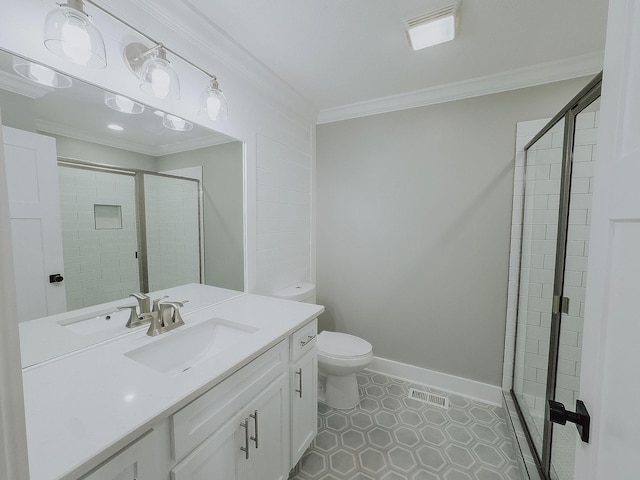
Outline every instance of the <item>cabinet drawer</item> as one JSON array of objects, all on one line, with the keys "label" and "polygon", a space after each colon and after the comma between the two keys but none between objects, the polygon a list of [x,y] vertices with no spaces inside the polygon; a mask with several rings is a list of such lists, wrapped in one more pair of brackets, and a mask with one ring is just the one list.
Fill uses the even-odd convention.
[{"label": "cabinet drawer", "polygon": [[251,399],[255,397],[275,379],[288,369],[288,342],[284,340],[274,347],[186,406],[171,417],[172,437],[172,450],[174,460],[179,460],[192,450],[234,415],[244,405]]},{"label": "cabinet drawer", "polygon": [[292,334],[292,338],[291,357],[292,361],[295,361],[307,352],[315,345],[317,337],[317,319],[315,319]]}]

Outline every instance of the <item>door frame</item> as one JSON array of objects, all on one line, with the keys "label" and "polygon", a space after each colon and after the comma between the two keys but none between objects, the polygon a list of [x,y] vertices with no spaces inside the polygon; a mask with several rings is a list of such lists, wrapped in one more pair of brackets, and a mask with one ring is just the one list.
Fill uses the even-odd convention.
[{"label": "door frame", "polygon": [[[2,330],[0,337],[0,478],[9,478],[19,480],[28,480],[29,476],[24,402],[19,334],[17,316],[16,294],[14,281],[13,256],[6,171],[4,155],[4,142],[0,128],[0,326]],[[0,127],[2,124],[0,116]]]}]

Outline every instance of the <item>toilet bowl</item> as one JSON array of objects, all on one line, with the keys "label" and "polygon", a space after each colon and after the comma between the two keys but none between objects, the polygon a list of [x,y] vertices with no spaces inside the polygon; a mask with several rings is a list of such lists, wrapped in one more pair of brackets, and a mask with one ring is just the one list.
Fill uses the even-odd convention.
[{"label": "toilet bowl", "polygon": [[[356,373],[367,366],[373,359],[372,347],[370,343],[358,337],[343,333],[324,331],[318,335],[316,344],[318,359],[318,371],[320,387],[318,394],[319,400],[332,408],[341,409],[351,409],[359,404],[359,394]],[[276,297],[293,301],[315,303],[315,285],[308,283],[300,283],[281,290],[272,294]]]},{"label": "toilet bowl", "polygon": [[324,387],[324,398],[319,398],[328,406],[338,409],[350,409],[359,405],[359,394],[356,373],[367,366],[373,359],[372,347],[370,343],[358,337],[343,333],[324,331],[318,335],[316,346],[318,355],[318,368],[320,380]]}]

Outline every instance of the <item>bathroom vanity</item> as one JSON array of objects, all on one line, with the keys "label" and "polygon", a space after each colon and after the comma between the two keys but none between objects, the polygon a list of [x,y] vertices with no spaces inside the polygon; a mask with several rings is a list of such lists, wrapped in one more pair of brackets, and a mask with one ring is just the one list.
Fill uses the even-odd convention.
[{"label": "bathroom vanity", "polygon": [[[317,359],[315,349],[317,318],[324,307],[256,295],[241,293],[219,303],[183,314],[185,325],[156,337],[147,336],[145,328],[68,355],[27,368],[23,372],[31,479],[152,480],[243,479],[284,480],[317,433]],[[209,289],[215,297],[215,287],[197,287]]]}]

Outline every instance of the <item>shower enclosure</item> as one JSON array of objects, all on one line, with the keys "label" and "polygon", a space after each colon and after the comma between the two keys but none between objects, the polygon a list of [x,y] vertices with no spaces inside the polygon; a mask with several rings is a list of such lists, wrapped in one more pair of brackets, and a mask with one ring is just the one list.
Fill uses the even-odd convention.
[{"label": "shower enclosure", "polygon": [[63,159],[58,160],[66,296],[68,309],[77,309],[126,297],[133,292],[149,292],[189,283],[203,282],[201,229],[200,182],[195,179],[159,173],[108,167]]},{"label": "shower enclosure", "polygon": [[521,197],[522,207],[516,317],[516,339],[511,393],[524,427],[526,437],[537,467],[536,475],[545,480],[573,480],[575,447],[580,438],[576,425],[553,423],[562,420],[562,409],[556,402],[562,403],[567,411],[574,412],[579,408],[582,334],[589,241],[592,183],[598,124],[601,75],[598,75],[525,146],[524,177],[524,190]]}]

